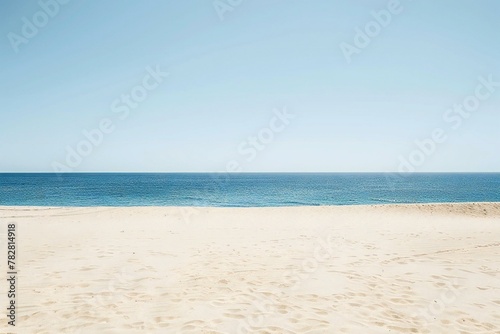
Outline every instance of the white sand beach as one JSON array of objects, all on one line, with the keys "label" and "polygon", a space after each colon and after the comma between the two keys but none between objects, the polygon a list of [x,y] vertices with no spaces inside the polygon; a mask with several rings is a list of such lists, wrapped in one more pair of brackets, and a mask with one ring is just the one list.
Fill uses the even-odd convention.
[{"label": "white sand beach", "polygon": [[[6,325],[7,285],[1,283],[0,300],[4,314],[0,326],[1,333],[315,333],[500,333],[500,203],[474,204],[451,204],[261,208],[178,208],[174,207],[84,208],[0,207],[2,254],[6,260],[7,222],[17,223],[18,272],[16,328]],[[1,259],[0,271],[6,273],[6,261]]]}]

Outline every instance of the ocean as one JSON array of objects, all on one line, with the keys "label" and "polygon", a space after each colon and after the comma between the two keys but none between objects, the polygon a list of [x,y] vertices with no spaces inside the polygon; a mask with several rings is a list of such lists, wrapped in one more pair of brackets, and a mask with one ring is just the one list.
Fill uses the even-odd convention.
[{"label": "ocean", "polygon": [[241,207],[348,205],[399,203],[472,202],[500,202],[500,173],[419,173],[404,175],[385,173],[237,173],[233,174],[221,173],[75,173],[58,175],[47,173],[0,173],[0,205],[5,206],[192,206]]}]

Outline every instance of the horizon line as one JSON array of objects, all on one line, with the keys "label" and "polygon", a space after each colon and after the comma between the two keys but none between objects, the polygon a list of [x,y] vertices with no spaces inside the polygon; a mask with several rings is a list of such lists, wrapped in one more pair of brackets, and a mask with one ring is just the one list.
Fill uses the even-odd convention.
[{"label": "horizon line", "polygon": [[242,172],[228,171],[85,171],[65,172],[57,173],[59,172],[36,171],[0,171],[0,174],[53,174],[57,175],[86,174],[213,174],[217,173],[232,174],[399,174],[403,175],[420,174],[500,174],[500,171],[442,171],[408,172],[386,171],[246,171]]}]

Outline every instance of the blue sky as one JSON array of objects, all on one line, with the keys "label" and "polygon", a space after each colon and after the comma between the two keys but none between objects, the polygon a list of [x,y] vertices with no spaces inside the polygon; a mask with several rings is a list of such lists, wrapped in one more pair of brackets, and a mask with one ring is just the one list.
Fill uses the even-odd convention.
[{"label": "blue sky", "polygon": [[[390,23],[369,39],[371,43],[347,60],[340,46],[344,43],[355,46],[356,28],[363,30],[374,20],[373,12],[388,11],[390,1],[269,0],[171,1],[85,1],[73,0],[61,5],[54,0],[30,1],[0,1],[0,96],[1,100],[0,145],[0,171],[52,171],[62,166],[69,171],[222,171],[236,163],[240,171],[395,171],[401,168],[401,161],[417,161],[419,146],[414,142],[429,139],[435,129],[442,129],[446,140],[420,155],[423,160],[413,166],[415,171],[500,171],[500,111],[500,87],[496,87],[468,117],[459,121],[444,120],[447,110],[475,93],[481,76],[500,83],[499,1],[421,1],[400,0],[399,13],[390,13]],[[122,120],[111,105],[141,85],[149,70],[158,68],[169,74]],[[89,147],[83,132],[98,129],[102,120],[111,120],[113,130]],[[269,139],[269,125],[275,117],[277,110],[285,110],[294,117]],[[38,30],[33,36],[25,37],[26,21]],[[79,155],[71,166],[66,162],[71,149]],[[259,139],[258,148],[249,140],[252,136]],[[42,13],[44,7],[52,11],[53,17]],[[84,155],[78,153],[78,147],[87,149]],[[259,136],[267,134],[263,143]]]}]

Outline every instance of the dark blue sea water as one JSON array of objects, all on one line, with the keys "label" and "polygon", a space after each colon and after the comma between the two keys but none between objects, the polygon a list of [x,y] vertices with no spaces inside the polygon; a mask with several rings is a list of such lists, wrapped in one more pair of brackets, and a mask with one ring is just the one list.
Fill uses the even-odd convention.
[{"label": "dark blue sea water", "polygon": [[407,203],[500,201],[500,173],[470,174],[410,174],[406,176],[395,174],[371,173],[253,173],[230,174],[216,173],[91,173],[79,174],[0,174],[0,205],[45,206],[222,206],[226,207],[328,205]]}]

